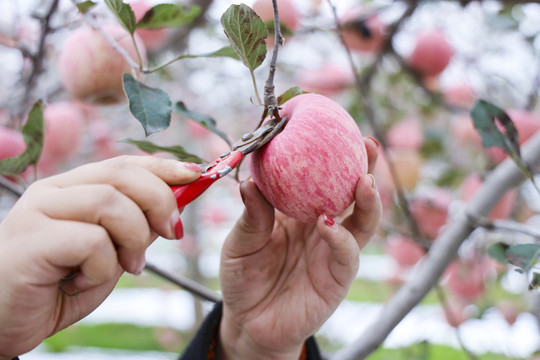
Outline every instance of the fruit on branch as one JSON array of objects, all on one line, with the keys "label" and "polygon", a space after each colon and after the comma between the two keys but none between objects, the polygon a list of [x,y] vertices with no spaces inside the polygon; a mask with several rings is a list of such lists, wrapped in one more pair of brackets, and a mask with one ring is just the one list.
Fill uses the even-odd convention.
[{"label": "fruit on branch", "polygon": [[[156,50],[162,47],[165,43],[168,35],[167,30],[163,28],[159,29],[141,29],[136,30],[135,32],[140,38],[144,44],[147,50],[152,51]],[[144,0],[137,0],[129,2],[129,3],[135,15],[137,21],[139,21],[143,18],[147,11],[151,9],[153,5]]]},{"label": "fruit on branch", "polygon": [[483,294],[485,289],[485,282],[487,273],[491,270],[486,262],[482,258],[474,257],[475,258],[465,259],[459,258],[453,261],[448,267],[445,272],[447,279],[447,286],[449,290],[460,298],[467,301],[471,301],[475,300]]},{"label": "fruit on branch", "polygon": [[316,69],[304,69],[298,76],[298,84],[304,91],[313,92],[326,96],[334,96],[339,94],[354,85],[354,75],[349,67],[345,67],[334,64],[327,63]]},{"label": "fruit on branch", "polygon": [[77,105],[67,102],[58,102],[47,105],[44,110],[43,114],[45,129],[43,150],[37,167],[44,173],[49,174],[54,171],[59,164],[77,154],[81,144],[83,131],[85,123],[84,114]]},{"label": "fruit on branch", "polygon": [[514,301],[508,300],[500,300],[496,305],[496,307],[509,325],[513,325],[516,321],[520,313],[520,309],[519,308]]},{"label": "fruit on branch", "polygon": [[[277,0],[278,12],[280,23],[283,24],[292,31],[296,31],[300,26],[300,20],[301,16],[297,9],[291,0]],[[257,0],[253,3],[252,8],[265,23],[274,20],[274,15],[273,4],[272,0]],[[270,34],[267,39],[267,46],[272,47],[274,46],[274,38],[275,40],[274,32],[270,30]],[[282,35],[285,37],[284,31],[282,26]]]},{"label": "fruit on branch", "polygon": [[451,327],[458,328],[462,324],[468,320],[472,318],[473,315],[468,303],[461,299],[457,299],[451,296],[443,307],[444,316],[447,322]]},{"label": "fruit on branch", "polygon": [[396,262],[399,266],[404,267],[409,267],[414,265],[424,256],[425,252],[423,248],[417,243],[411,239],[405,236],[401,235],[394,235],[387,238],[385,245],[385,250]]},{"label": "fruit on branch", "polygon": [[26,149],[26,145],[23,138],[22,134],[18,131],[4,126],[0,126],[0,161],[8,158],[15,157],[22,153]]},{"label": "fruit on branch", "polygon": [[442,188],[436,188],[427,193],[418,195],[411,200],[410,205],[410,211],[422,236],[428,239],[432,240],[436,239],[441,229],[447,222],[449,207],[453,200],[453,195],[450,190]]},{"label": "fruit on branch", "polygon": [[444,99],[447,104],[461,109],[470,110],[473,106],[477,98],[476,90],[469,84],[465,82],[461,82],[452,85],[443,90]]},{"label": "fruit on branch", "polygon": [[392,125],[387,132],[386,137],[388,145],[395,149],[408,149],[418,151],[424,143],[424,136],[421,123],[416,119],[412,117],[409,117]]},{"label": "fruit on branch", "polygon": [[415,46],[408,60],[411,68],[424,76],[432,76],[437,75],[445,70],[454,54],[454,48],[448,41],[444,33],[438,29],[432,29],[418,35]]},{"label": "fruit on branch", "polygon": [[386,24],[382,22],[378,14],[365,15],[361,9],[354,8],[348,11],[346,15],[340,20],[342,28],[342,33],[343,39],[347,47],[351,50],[361,52],[379,52],[384,44],[387,30]]},{"label": "fruit on branch", "polygon": [[343,212],[354,200],[355,187],[361,175],[367,173],[367,155],[362,135],[356,123],[343,107],[333,100],[318,94],[303,94],[295,97],[285,103],[280,113],[280,117],[287,117],[288,121],[284,129],[271,142],[252,154],[250,168],[253,179],[267,200],[277,209],[289,216],[305,222],[315,222],[318,216],[324,213],[333,217]]},{"label": "fruit on branch", "polygon": [[396,149],[388,148],[388,156],[381,151],[380,150],[374,173],[380,191],[384,190],[393,193],[396,189],[396,185],[394,182],[388,161],[391,160],[401,187],[406,190],[411,190],[415,188],[420,178],[420,174],[423,163],[423,160],[418,151],[403,149]]},{"label": "fruit on branch", "polygon": [[[98,103],[115,103],[126,99],[123,89],[122,77],[123,73],[131,73],[132,68],[126,59],[111,44],[100,31],[87,26],[83,26],[72,32],[63,45],[59,59],[61,80],[66,90],[74,97],[84,101]],[[107,25],[102,30],[115,40],[129,55],[138,64],[138,58],[136,50],[130,35],[121,26]],[[135,34],[135,40],[144,64],[146,61],[146,49],[139,37]]]},{"label": "fruit on branch", "polygon": [[[511,214],[517,202],[517,192],[514,188],[505,193],[491,211],[488,216],[491,219],[507,219]],[[461,199],[466,202],[471,199],[482,185],[484,181],[478,173],[473,173],[466,178],[461,185],[460,194]]]}]

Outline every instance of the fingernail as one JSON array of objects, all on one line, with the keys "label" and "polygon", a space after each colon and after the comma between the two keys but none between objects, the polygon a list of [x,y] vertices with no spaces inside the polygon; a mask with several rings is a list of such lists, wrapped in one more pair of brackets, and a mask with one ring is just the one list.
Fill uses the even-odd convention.
[{"label": "fingernail", "polygon": [[374,176],[372,174],[368,174],[368,175],[371,179],[372,183],[371,184],[372,189],[374,190],[376,189],[376,185]]},{"label": "fingernail", "polygon": [[327,213],[323,213],[323,216],[325,225],[326,225],[331,228],[334,229],[336,228],[336,225],[334,219],[326,214]]},{"label": "fingernail", "polygon": [[136,275],[140,275],[143,271],[145,267],[146,260],[145,259],[145,254],[143,254],[139,259],[137,262],[137,264],[136,269],[134,274]]},{"label": "fingernail", "polygon": [[379,147],[379,142],[374,138],[370,136],[367,136],[367,138],[374,142],[377,147]]},{"label": "fingernail", "polygon": [[183,225],[180,218],[178,218],[176,223],[174,227],[175,237],[175,239],[179,240],[183,238],[184,234]]},{"label": "fingernail", "polygon": [[182,165],[187,169],[194,172],[201,172],[202,170],[202,168],[198,165],[194,163],[186,162]]},{"label": "fingernail", "polygon": [[180,218],[180,213],[179,209],[175,209],[172,213],[170,217],[170,223],[171,233],[170,238],[176,239],[180,239],[178,237],[178,228],[180,225],[180,231],[181,229],[180,235],[183,235],[183,230]]}]

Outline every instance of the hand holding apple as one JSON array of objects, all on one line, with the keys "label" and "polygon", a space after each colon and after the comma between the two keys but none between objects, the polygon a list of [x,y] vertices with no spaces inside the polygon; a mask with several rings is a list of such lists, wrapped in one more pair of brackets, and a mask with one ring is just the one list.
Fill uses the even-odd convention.
[{"label": "hand holding apple", "polygon": [[[303,342],[324,323],[344,298],[358,269],[359,252],[375,232],[381,216],[381,203],[372,176],[362,174],[354,188],[354,209],[346,215],[341,223],[323,215],[319,216],[315,223],[300,222],[275,211],[271,204],[266,201],[253,181],[241,184],[241,193],[246,207],[242,216],[225,241],[222,251],[220,278],[223,291],[224,304],[218,344],[218,354],[224,359],[239,359],[238,354],[252,354],[251,358],[264,359],[269,358],[298,359]],[[369,169],[372,170],[377,154],[377,147],[374,141],[366,140],[366,148],[369,160]]]}]

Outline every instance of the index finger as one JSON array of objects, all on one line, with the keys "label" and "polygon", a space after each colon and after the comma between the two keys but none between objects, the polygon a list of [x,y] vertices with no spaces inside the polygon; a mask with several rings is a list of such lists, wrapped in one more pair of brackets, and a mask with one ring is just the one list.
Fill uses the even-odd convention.
[{"label": "index finger", "polygon": [[145,214],[152,229],[162,236],[169,238],[175,238],[174,225],[179,219],[179,212],[176,205],[176,200],[168,184],[185,184],[196,180],[201,174],[200,168],[193,164],[188,164],[169,159],[163,159],[147,156],[122,156],[101,162],[85,165],[74,169],[66,173],[42,180],[41,184],[62,188],[84,184],[109,184],[133,200]]}]

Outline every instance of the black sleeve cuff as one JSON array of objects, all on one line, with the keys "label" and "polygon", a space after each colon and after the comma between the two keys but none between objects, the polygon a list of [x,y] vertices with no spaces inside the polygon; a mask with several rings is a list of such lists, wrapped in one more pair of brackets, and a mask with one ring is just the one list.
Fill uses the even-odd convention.
[{"label": "black sleeve cuff", "polygon": [[[207,316],[194,337],[181,356],[179,360],[207,360],[209,353],[217,335],[217,333],[222,315],[222,302],[218,302]],[[305,347],[305,360],[322,360],[319,349],[314,337],[312,336],[306,340]]]}]

